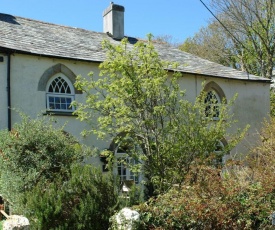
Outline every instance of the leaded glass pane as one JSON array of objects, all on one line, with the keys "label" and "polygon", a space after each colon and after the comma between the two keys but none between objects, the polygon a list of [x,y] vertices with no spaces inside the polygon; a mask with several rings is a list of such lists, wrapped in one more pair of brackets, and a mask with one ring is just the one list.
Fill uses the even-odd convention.
[{"label": "leaded glass pane", "polygon": [[51,83],[49,87],[48,93],[49,92],[58,93],[67,94],[71,94],[71,91],[69,86],[67,82],[61,77],[58,77],[54,79]]},{"label": "leaded glass pane", "polygon": [[205,113],[206,117],[211,117],[218,118],[219,116],[219,98],[215,91],[211,91],[207,92],[204,102],[206,105],[205,109]]}]

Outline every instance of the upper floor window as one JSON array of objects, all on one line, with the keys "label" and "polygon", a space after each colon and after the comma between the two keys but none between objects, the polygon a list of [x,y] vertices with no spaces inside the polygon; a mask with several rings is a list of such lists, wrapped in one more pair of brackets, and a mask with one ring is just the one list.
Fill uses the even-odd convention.
[{"label": "upper floor window", "polygon": [[205,96],[204,100],[205,106],[205,113],[206,117],[212,118],[213,120],[217,120],[220,116],[221,103],[222,104],[226,104],[227,102],[225,94],[221,87],[215,82],[211,81],[212,82],[207,83],[204,88]]},{"label": "upper floor window", "polygon": [[219,106],[221,102],[219,95],[213,90],[211,90],[207,92],[205,97],[204,102],[206,105],[205,109],[205,113],[206,117],[212,117],[217,119],[218,118],[219,118],[220,111],[219,110]]},{"label": "upper floor window", "polygon": [[47,110],[53,111],[68,112],[73,112],[75,108],[74,108],[71,104],[75,97],[74,88],[70,81],[69,80],[64,74],[60,73],[55,75],[48,81],[48,83],[46,89],[47,89],[46,94]]}]

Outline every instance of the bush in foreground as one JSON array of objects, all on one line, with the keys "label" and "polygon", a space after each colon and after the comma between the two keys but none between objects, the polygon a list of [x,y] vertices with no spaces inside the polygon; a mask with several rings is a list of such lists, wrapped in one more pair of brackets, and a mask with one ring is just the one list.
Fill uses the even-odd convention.
[{"label": "bush in foreground", "polygon": [[273,201],[275,197],[275,192],[271,191],[267,192],[261,185],[256,184],[242,185],[235,181],[230,179],[221,180],[217,171],[209,168],[205,168],[201,170],[202,175],[208,174],[204,179],[200,180],[195,183],[170,190],[168,193],[139,206],[139,210],[141,213],[141,218],[145,229],[260,229],[267,228],[271,223],[270,216],[275,207]]},{"label": "bush in foreground", "polygon": [[108,229],[109,219],[114,213],[118,200],[115,184],[112,175],[108,174],[103,175],[101,171],[89,165],[82,166],[78,165],[73,167],[71,176],[69,180],[62,183],[61,177],[59,183],[49,183],[45,189],[45,184],[39,184],[31,191],[26,194],[25,201],[25,214],[30,218],[33,229],[93,229],[95,230]]},{"label": "bush in foreground", "polygon": [[32,120],[25,116],[22,116],[22,123],[14,126],[12,131],[0,131],[0,190],[3,197],[10,202],[12,213],[15,214],[25,215],[30,220],[32,229],[107,229],[109,219],[112,214],[117,204],[117,187],[113,177],[109,174],[104,175],[98,170],[90,165],[82,165],[83,158],[90,155],[90,150],[82,146],[71,136],[65,133],[62,128],[56,129],[48,118]]},{"label": "bush in foreground", "polygon": [[271,220],[271,215],[275,210],[275,179],[274,175],[275,171],[275,142],[273,134],[275,133],[275,120],[266,123],[261,136],[263,141],[249,155],[244,158],[242,162],[230,161],[223,169],[219,169],[201,164],[197,164],[191,170],[183,186],[173,188],[167,193],[138,206],[138,209],[141,214],[141,221],[143,229],[272,229]]},{"label": "bush in foreground", "polygon": [[31,119],[22,114],[22,122],[19,124],[15,124],[11,132],[4,130],[0,131],[0,164],[1,168],[0,181],[0,191],[4,198],[14,203],[13,207],[13,211],[20,211],[19,201],[24,193],[24,192],[31,191],[39,182],[47,184],[53,182],[59,177],[63,178],[63,180],[67,180],[70,174],[70,169],[72,164],[81,162],[85,154],[83,149],[73,137],[65,133],[62,128],[57,129],[53,127],[52,122],[45,119]]}]

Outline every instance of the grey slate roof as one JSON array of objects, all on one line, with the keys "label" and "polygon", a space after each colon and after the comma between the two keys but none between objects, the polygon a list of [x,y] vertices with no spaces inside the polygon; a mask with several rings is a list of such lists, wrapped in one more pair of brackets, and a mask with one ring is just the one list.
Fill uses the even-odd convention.
[{"label": "grey slate roof", "polygon": [[[96,62],[104,62],[105,54],[100,43],[105,39],[112,41],[114,43],[120,43],[114,40],[106,34],[82,29],[48,23],[30,19],[3,14],[0,14],[0,50],[6,50],[5,49],[13,51],[45,56],[49,56]],[[164,44],[156,44],[155,46],[163,60],[167,60],[179,63],[179,70],[183,72],[209,76],[244,80],[270,82],[267,79],[248,74],[228,67],[223,66],[195,56]],[[130,38],[129,41],[135,41],[138,39]]]}]

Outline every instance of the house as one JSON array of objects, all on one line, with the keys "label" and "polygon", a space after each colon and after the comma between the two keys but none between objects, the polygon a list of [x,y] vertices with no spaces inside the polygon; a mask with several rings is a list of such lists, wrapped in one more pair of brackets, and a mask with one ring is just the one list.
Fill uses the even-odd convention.
[{"label": "house", "polygon": [[[0,107],[1,116],[0,123],[0,129],[11,129],[16,122],[20,119],[18,113],[9,108],[16,108],[33,117],[42,112],[44,114],[52,113],[60,125],[67,122],[66,131],[79,138],[82,143],[102,149],[109,148],[111,141],[105,141],[97,140],[94,136],[81,138],[80,133],[87,125],[78,121],[72,113],[74,108],[69,106],[72,100],[85,102],[85,95],[73,87],[77,75],[85,76],[92,70],[96,76],[99,72],[98,65],[106,58],[100,43],[105,39],[117,45],[124,36],[124,7],[112,3],[103,13],[104,32],[97,32],[65,26],[58,25],[5,14],[0,14]],[[200,58],[164,44],[157,43],[155,46],[162,59],[179,63],[178,69],[182,74],[181,83],[182,87],[187,89],[186,96],[190,101],[194,100],[202,90],[202,83],[205,82],[204,90],[211,93],[219,100],[232,98],[238,92],[238,98],[231,109],[239,123],[231,129],[242,128],[249,124],[251,125],[246,138],[230,153],[233,154],[245,152],[250,145],[254,143],[257,138],[254,134],[260,129],[262,120],[269,115],[269,100],[270,80],[235,70]],[[130,43],[135,43],[137,39],[129,37]],[[98,164],[102,163],[98,160]]]}]

